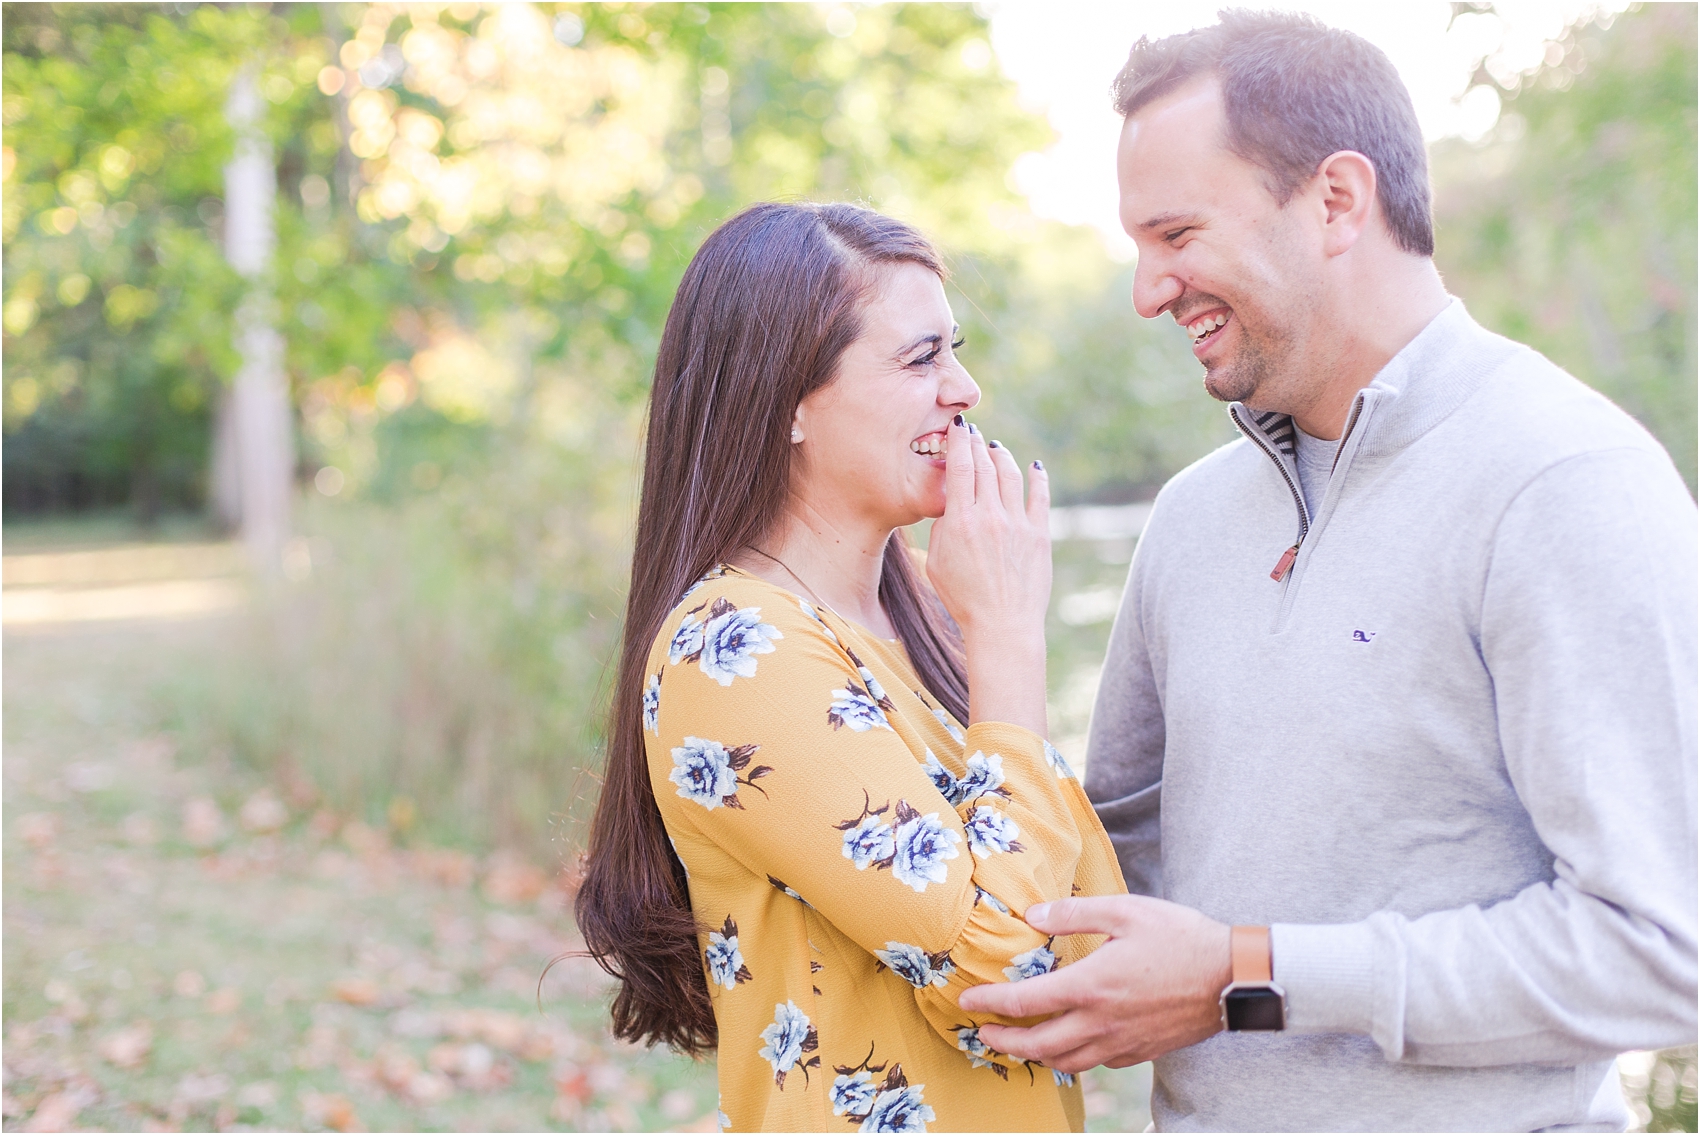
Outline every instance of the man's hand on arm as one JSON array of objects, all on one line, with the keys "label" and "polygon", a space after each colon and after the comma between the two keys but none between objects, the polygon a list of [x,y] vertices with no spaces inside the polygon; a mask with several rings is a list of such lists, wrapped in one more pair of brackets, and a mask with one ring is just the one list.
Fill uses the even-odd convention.
[{"label": "man's hand on arm", "polygon": [[1027,923],[1049,935],[1104,934],[1110,939],[1086,958],[1053,973],[1017,983],[980,985],[961,994],[960,1005],[966,1011],[1016,1017],[1058,1015],[1029,1028],[984,1025],[979,1037],[992,1048],[1020,1058],[1038,1060],[1061,1072],[1079,1072],[1095,1066],[1126,1067],[1202,1041],[1222,1029],[1218,997],[1231,978],[1230,928],[1184,906],[1144,896],[1120,895],[1062,900],[1033,906],[1024,913]]}]

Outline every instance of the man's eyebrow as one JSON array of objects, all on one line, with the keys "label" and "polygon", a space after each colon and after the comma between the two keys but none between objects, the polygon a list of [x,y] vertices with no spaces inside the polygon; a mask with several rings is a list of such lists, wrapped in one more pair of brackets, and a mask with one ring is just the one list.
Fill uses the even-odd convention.
[{"label": "man's eyebrow", "polygon": [[1179,222],[1191,222],[1196,220],[1196,215],[1177,212],[1172,212],[1159,215],[1149,219],[1140,224],[1140,228],[1147,231],[1163,227],[1175,225]]}]

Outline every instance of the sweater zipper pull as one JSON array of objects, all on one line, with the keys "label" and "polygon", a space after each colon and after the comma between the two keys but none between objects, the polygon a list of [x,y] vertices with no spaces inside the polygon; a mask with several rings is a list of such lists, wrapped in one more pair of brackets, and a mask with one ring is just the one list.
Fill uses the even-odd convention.
[{"label": "sweater zipper pull", "polygon": [[1281,556],[1274,569],[1270,574],[1271,579],[1278,582],[1282,580],[1291,568],[1299,551],[1299,545],[1295,544],[1286,550]]}]

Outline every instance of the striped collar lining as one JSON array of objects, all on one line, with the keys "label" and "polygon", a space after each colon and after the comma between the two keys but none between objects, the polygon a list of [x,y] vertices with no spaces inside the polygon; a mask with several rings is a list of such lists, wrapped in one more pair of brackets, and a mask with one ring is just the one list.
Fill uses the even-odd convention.
[{"label": "striped collar lining", "polygon": [[1258,427],[1277,448],[1288,457],[1296,459],[1296,447],[1295,426],[1290,415],[1274,411],[1254,413],[1253,420]]}]

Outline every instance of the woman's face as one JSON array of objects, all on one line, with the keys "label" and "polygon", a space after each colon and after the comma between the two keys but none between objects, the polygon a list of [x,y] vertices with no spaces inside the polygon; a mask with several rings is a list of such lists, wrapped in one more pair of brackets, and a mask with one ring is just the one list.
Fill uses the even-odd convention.
[{"label": "woman's face", "polygon": [[842,353],[837,378],[802,401],[796,415],[803,436],[792,489],[810,507],[829,516],[850,514],[886,530],[941,516],[945,507],[944,431],[954,416],[977,405],[981,391],[954,353],[957,330],[940,278],[922,265],[903,263],[881,269],[871,298],[862,312],[863,334]]}]

